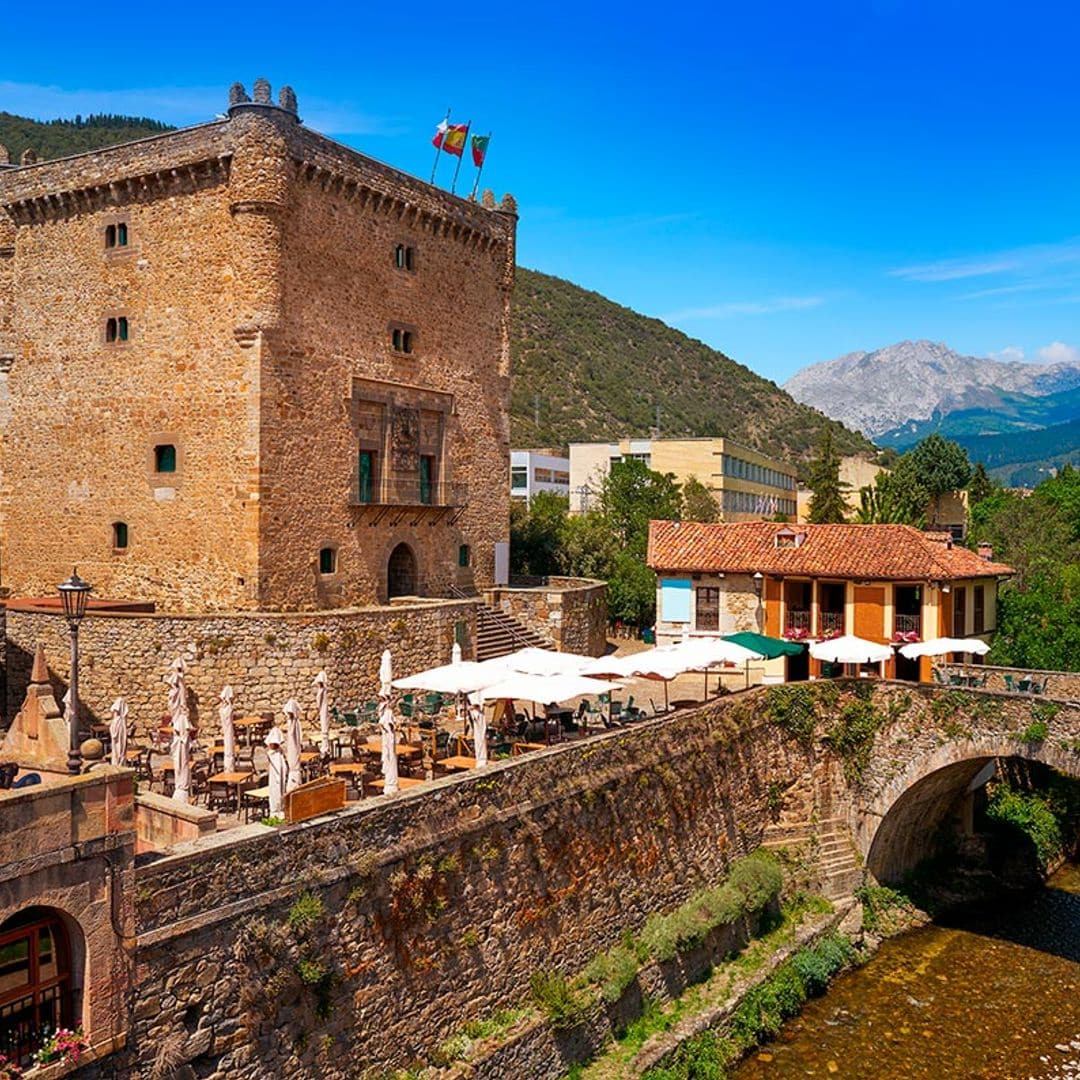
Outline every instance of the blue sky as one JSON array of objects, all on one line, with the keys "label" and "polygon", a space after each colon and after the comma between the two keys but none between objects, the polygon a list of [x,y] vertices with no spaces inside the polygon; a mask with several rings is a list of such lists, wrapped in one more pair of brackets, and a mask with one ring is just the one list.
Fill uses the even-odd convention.
[{"label": "blue sky", "polygon": [[[824,2],[804,3],[474,5],[467,11],[448,5],[157,4],[126,7],[123,20],[105,20],[93,6],[50,5],[48,20],[25,2],[6,16],[7,49],[0,72],[0,109],[41,118],[97,111],[140,113],[183,125],[207,119],[224,108],[228,84],[261,76],[295,87],[305,122],[374,156],[425,177],[431,173],[431,132],[449,104],[454,118],[494,132],[484,186],[515,193],[520,205],[519,262],[572,280],[671,323],[779,382],[806,363],[907,338],[932,338],[974,355],[1080,360],[1080,83],[1076,76],[1080,11],[1068,3]],[[449,184],[452,161],[446,157],[439,178]]]}]

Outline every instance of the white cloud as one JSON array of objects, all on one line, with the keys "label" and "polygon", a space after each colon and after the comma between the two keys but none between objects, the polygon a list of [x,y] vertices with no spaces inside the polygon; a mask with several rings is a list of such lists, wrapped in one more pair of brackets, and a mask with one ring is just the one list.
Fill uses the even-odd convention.
[{"label": "white cloud", "polygon": [[1039,349],[1038,354],[1041,359],[1049,363],[1080,364],[1080,347],[1057,341]]},{"label": "white cloud", "polygon": [[[9,112],[39,120],[73,117],[78,114],[109,113],[147,117],[180,126],[207,122],[226,110],[228,87],[171,86],[114,90],[70,89],[52,85],[0,81],[0,107]],[[352,108],[346,103],[300,96],[300,115],[308,126],[328,134],[387,134],[392,127],[385,121]]]},{"label": "white cloud", "polygon": [[[1080,263],[1080,242],[1074,238],[1054,244],[1034,245],[1002,251],[947,259],[888,270],[889,276],[920,282],[943,282],[1004,274],[1013,274],[1021,278],[1029,279],[1060,272],[1063,266]],[[980,293],[969,294],[969,298],[992,294],[989,289]],[[1048,276],[1042,284],[1053,286],[1053,278]],[[999,291],[1015,291],[1015,286],[1004,286]]]},{"label": "white cloud", "polygon": [[1001,361],[1007,362],[1024,361],[1026,358],[1024,350],[1021,346],[1009,345],[997,351],[990,353],[990,358]]},{"label": "white cloud", "polygon": [[771,298],[757,301],[732,301],[704,307],[685,309],[662,316],[664,321],[673,322],[697,319],[722,319],[750,315],[763,315],[816,308],[825,302],[824,298],[819,296],[795,296]]}]

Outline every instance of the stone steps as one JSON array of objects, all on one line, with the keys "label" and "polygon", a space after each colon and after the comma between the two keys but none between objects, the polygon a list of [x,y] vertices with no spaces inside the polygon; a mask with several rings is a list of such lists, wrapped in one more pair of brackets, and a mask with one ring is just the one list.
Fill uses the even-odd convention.
[{"label": "stone steps", "polygon": [[762,846],[773,849],[786,847],[807,848],[812,852],[823,894],[834,902],[850,896],[863,883],[864,871],[859,862],[846,821],[837,817],[829,817],[816,822],[800,822],[771,828]]},{"label": "stone steps", "polygon": [[506,655],[524,647],[533,647],[551,650],[551,645],[530,628],[514,617],[485,604],[480,604],[477,609],[476,660],[482,661]]}]

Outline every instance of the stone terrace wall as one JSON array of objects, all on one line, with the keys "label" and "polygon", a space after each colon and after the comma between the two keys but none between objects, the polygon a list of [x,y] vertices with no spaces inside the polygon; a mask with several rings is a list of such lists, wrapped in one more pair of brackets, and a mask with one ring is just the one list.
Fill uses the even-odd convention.
[{"label": "stone terrace wall", "polygon": [[560,651],[599,656],[605,652],[607,641],[607,616],[606,583],[594,580],[552,576],[552,577],[514,579],[511,587],[490,589],[486,594],[489,603],[517,619],[537,632]]},{"label": "stone terrace wall", "polygon": [[[314,720],[313,677],[321,669],[328,671],[330,704],[344,709],[375,696],[378,688],[378,668],[383,648],[390,648],[398,675],[449,662],[457,626],[464,623],[463,655],[471,657],[475,635],[476,601],[467,600],[309,613],[237,613],[196,616],[92,612],[80,628],[80,699],[93,717],[107,720],[112,701],[120,694],[128,700],[130,718],[141,738],[167,713],[167,692],[162,679],[175,656],[183,656],[189,665],[187,679],[193,715],[204,714],[213,732],[218,731],[217,704],[222,685],[233,685],[238,715],[279,709],[292,696],[304,706],[309,720]],[[60,616],[11,606],[7,611],[7,717],[14,717],[25,694],[36,644],[42,642],[60,701],[69,677],[69,645],[66,625]]]},{"label": "stone terrace wall", "polygon": [[[444,780],[425,790],[277,831],[252,826],[218,837],[214,848],[166,857],[137,871],[139,988],[127,1055],[117,1056],[114,1075],[145,1075],[158,1047],[175,1039],[199,1076],[252,1078],[279,1075],[341,1078],[362,1076],[368,1066],[401,1065],[438,1043],[469,1018],[483,1016],[526,993],[532,972],[554,965],[573,972],[653,911],[670,909],[697,887],[721,878],[730,859],[758,847],[768,820],[768,778],[779,771],[796,779],[787,800],[809,799],[816,768],[810,754],[755,720],[753,692],[627,730],[491,766],[486,772]],[[303,890],[315,890],[326,912],[302,943],[281,945],[286,913]],[[326,965],[325,1020],[318,1016],[319,993],[301,985],[295,969],[301,956],[317,957]]]},{"label": "stone terrace wall", "polygon": [[1033,679],[1039,682],[1047,681],[1045,696],[1069,700],[1080,699],[1080,672],[1070,672],[1035,670],[989,665],[966,665],[950,664],[941,666],[956,670],[963,668],[974,675],[990,674],[985,689],[992,691],[1006,691],[1004,675],[1011,675],[1015,686],[1019,679]]}]

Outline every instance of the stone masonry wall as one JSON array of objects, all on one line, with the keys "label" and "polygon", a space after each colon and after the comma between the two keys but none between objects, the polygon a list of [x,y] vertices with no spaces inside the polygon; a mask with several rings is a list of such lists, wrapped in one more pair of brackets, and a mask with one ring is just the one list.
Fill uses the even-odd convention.
[{"label": "stone masonry wall", "polygon": [[[92,716],[107,722],[112,701],[123,694],[138,736],[143,739],[167,712],[167,688],[162,680],[173,658],[183,655],[189,666],[187,681],[194,715],[205,714],[212,732],[218,733],[217,702],[223,684],[234,686],[237,715],[278,710],[292,696],[303,705],[308,723],[315,721],[312,679],[321,668],[327,670],[330,704],[344,710],[375,696],[378,688],[378,668],[384,647],[391,650],[397,674],[404,675],[449,661],[458,625],[464,623],[463,655],[471,657],[475,638],[476,601],[457,601],[304,614],[239,613],[199,616],[90,613],[80,628],[80,700]],[[67,685],[69,649],[66,625],[59,615],[9,608],[7,615],[7,716],[14,716],[25,693],[36,643],[43,643],[59,701]]]},{"label": "stone masonry wall", "polygon": [[606,584],[598,581],[559,577],[549,577],[535,585],[525,587],[495,588],[488,590],[485,596],[488,602],[534,630],[560,651],[596,656],[604,654],[607,642],[607,617]]},{"label": "stone masonry wall", "polygon": [[[421,791],[275,832],[256,825],[219,838],[212,850],[166,857],[137,871],[139,985],[129,1056],[117,1055],[113,1075],[146,1076],[158,1046],[180,1037],[197,1076],[243,1078],[285,1075],[338,1078],[362,1076],[368,1066],[404,1065],[469,1019],[487,1014],[526,993],[532,971],[554,965],[574,972],[628,927],[640,927],[649,913],[670,908],[703,884],[720,878],[731,858],[757,847],[767,822],[768,776],[782,770],[808,784],[815,768],[811,757],[754,722],[752,707],[731,700],[579,744],[493,765],[484,773],[439,781]],[[321,897],[324,913],[301,935],[280,937],[290,907],[305,889]],[[323,991],[306,988],[295,972],[304,956],[325,964]],[[740,742],[731,736],[743,724],[750,725]]]},{"label": "stone masonry wall", "polygon": [[[509,308],[514,266],[515,203],[459,199],[304,128],[289,109],[251,102],[230,109],[230,119],[66,159],[0,171],[0,568],[14,596],[50,595],[74,564],[108,599],[149,601],[173,611],[314,610],[386,601],[388,555],[397,542],[410,545],[419,565],[417,590],[432,596],[491,583],[495,543],[508,540]],[[416,433],[429,434],[432,401],[443,429],[434,482],[468,487],[468,498],[436,507],[352,507],[359,435],[356,380],[379,385],[395,400],[396,442],[379,467],[418,480]],[[391,324],[411,327],[414,351],[403,357],[390,348]],[[159,474],[153,464],[155,445],[176,446],[177,471]],[[128,341],[106,342],[104,328],[108,318],[127,318]],[[129,244],[106,249],[106,228],[125,223]],[[393,266],[398,242],[414,248],[413,272]],[[320,574],[319,551],[326,546],[339,552],[333,573]],[[114,549],[114,524],[127,525],[128,547]]]}]

